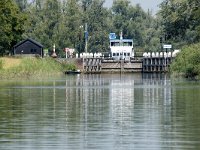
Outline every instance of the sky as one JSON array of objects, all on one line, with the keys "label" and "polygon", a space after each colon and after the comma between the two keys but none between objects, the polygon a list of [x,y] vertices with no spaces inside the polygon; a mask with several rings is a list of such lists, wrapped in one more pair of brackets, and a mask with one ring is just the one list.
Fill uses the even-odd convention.
[{"label": "sky", "polygon": [[[141,4],[140,5],[146,12],[149,8],[150,12],[151,10],[153,14],[157,14],[156,13],[159,9],[158,5],[164,0],[130,0],[133,5],[137,4]],[[107,7],[111,7],[113,2],[113,0],[105,0],[105,6]]]}]

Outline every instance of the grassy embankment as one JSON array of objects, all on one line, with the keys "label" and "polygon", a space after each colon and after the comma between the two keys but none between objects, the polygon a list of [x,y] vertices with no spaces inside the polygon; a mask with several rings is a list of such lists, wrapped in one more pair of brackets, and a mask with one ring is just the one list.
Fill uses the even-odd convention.
[{"label": "grassy embankment", "polygon": [[61,64],[51,58],[43,58],[45,59],[37,58],[16,58],[2,57],[4,58],[0,58],[0,79],[4,79],[21,78],[40,77],[56,75],[63,73],[63,71],[72,69],[76,69],[76,68],[75,64],[71,63],[65,64]]},{"label": "grassy embankment", "polygon": [[173,74],[178,75],[182,75],[187,78],[193,78],[200,79],[200,43],[196,44],[195,44],[187,46],[184,47],[173,62],[171,66],[171,70]]}]

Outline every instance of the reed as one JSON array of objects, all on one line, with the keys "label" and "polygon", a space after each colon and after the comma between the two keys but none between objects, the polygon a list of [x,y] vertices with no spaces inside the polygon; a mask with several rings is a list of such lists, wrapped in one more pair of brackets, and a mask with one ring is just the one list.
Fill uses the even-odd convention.
[{"label": "reed", "polygon": [[59,63],[55,60],[52,58],[22,58],[21,60],[20,58],[20,63],[15,65],[12,65],[12,67],[3,67],[7,65],[6,64],[1,66],[3,66],[0,72],[0,77],[1,79],[20,78],[21,78],[40,77],[56,75],[56,74],[60,74],[65,70],[69,68],[75,68],[75,65],[73,64],[63,64]]},{"label": "reed", "polygon": [[0,70],[3,69],[3,61],[4,60],[0,59]]}]

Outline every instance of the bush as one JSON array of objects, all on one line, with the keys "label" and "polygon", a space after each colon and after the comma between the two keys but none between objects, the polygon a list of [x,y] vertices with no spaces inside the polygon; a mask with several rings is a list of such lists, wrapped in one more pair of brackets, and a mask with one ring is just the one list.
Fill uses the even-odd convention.
[{"label": "bush", "polygon": [[72,63],[67,63],[69,64],[63,64],[63,68],[65,71],[70,70],[75,71],[77,69],[76,65]]},{"label": "bush", "polygon": [[184,47],[180,53],[177,56],[173,62],[170,69],[171,69],[173,73],[183,74],[186,77],[195,78],[199,76],[200,76],[200,43],[196,44],[195,44],[188,46]]}]

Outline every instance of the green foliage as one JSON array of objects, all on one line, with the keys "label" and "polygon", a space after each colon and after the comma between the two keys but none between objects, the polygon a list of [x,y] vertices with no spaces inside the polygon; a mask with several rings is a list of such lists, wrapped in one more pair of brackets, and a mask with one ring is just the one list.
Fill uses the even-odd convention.
[{"label": "green foliage", "polygon": [[67,35],[66,40],[68,40],[69,41],[67,46],[65,47],[76,48],[80,45],[83,40],[82,41],[83,35],[83,29],[81,8],[77,1],[72,0],[68,0],[65,7],[64,6],[65,11],[64,16],[67,16],[64,19],[65,22],[66,20],[66,26],[68,29],[68,33],[65,34]]},{"label": "green foliage", "polygon": [[118,36],[122,30],[124,38],[133,38],[136,51],[159,51],[161,46],[158,38],[163,37],[164,43],[173,44],[173,47],[178,48],[183,45],[195,43],[200,40],[200,4],[198,0],[164,0],[160,5],[160,11],[156,17],[152,16],[150,11],[146,12],[141,8],[139,4],[133,5],[131,4],[130,0],[114,0],[112,8],[104,8],[104,0],[69,0],[65,1],[61,0],[7,0],[4,1],[0,1],[0,35],[0,52],[2,56],[7,53],[11,53],[12,47],[23,38],[32,38],[43,44],[45,48],[52,50],[53,45],[56,44],[56,51],[59,56],[63,56],[63,50],[65,47],[74,48],[79,53],[85,51],[85,40],[84,35],[86,22],[88,27],[88,52],[108,52],[109,50],[108,33],[115,32]]},{"label": "green foliage", "polygon": [[108,40],[109,29],[107,17],[108,13],[107,9],[103,7],[103,5],[104,1],[100,0],[93,0],[90,5],[90,6],[86,11],[85,18],[86,16],[88,26],[89,38],[89,42],[88,40],[89,45],[88,46],[89,52],[94,52],[92,53],[99,52],[104,52],[108,51],[108,44],[109,38]]},{"label": "green foliage", "polygon": [[[63,50],[65,47],[74,48],[79,53],[85,51],[85,40],[84,35],[85,29],[85,25],[87,22],[88,30],[88,52],[109,52],[109,41],[108,36],[110,32],[115,32],[118,36],[122,30],[124,38],[133,38],[136,51],[156,51],[160,50],[159,37],[160,37],[162,28],[159,26],[162,19],[153,17],[150,11],[146,12],[138,5],[132,5],[129,0],[115,0],[112,8],[104,8],[104,0],[68,0],[66,1],[60,0],[6,0],[6,2],[0,1],[1,9],[8,7],[12,15],[8,17],[2,17],[5,15],[0,15],[0,21],[4,24],[0,27],[0,31],[2,36],[0,41],[5,44],[0,44],[0,48],[3,55],[7,49],[11,51],[12,46],[21,40],[21,37],[26,38],[32,38],[41,43],[46,49],[52,50],[53,44],[56,44],[56,51],[59,56],[63,56]],[[194,40],[198,37],[193,36],[196,32],[192,32],[188,29],[188,38],[192,35],[194,38],[189,38],[190,42]],[[199,12],[194,11],[193,14],[197,14]],[[16,32],[12,29],[18,28]],[[27,16],[27,21],[25,21],[25,16]],[[7,25],[4,25],[5,21]]]},{"label": "green foliage", "polygon": [[43,75],[47,74],[53,74],[61,72],[62,68],[62,66],[57,62],[54,59],[50,58],[43,59],[29,58],[23,58],[22,62],[19,66],[9,69],[12,71],[17,73],[15,74],[21,74],[27,76]]},{"label": "green foliage", "polygon": [[52,50],[53,44],[55,44],[58,49],[60,49],[60,45],[58,41],[64,41],[59,38],[62,38],[61,33],[65,31],[66,30],[61,31],[62,26],[59,24],[60,20],[61,17],[62,19],[60,3],[58,0],[46,0],[41,10],[38,11],[38,7],[32,7],[28,13],[29,17],[28,22],[26,26],[26,31],[24,35],[22,36],[26,37],[24,38],[31,37],[42,43],[47,49]]},{"label": "green foliage", "polygon": [[64,71],[70,70],[74,71],[77,70],[77,66],[73,63],[66,63],[68,64],[63,64],[62,67]]},{"label": "green foliage", "polygon": [[3,69],[3,60],[0,59],[0,70]]},{"label": "green foliage", "polygon": [[21,63],[20,64],[20,65],[12,67],[7,69],[1,70],[0,74],[1,78],[18,78],[23,77],[21,78],[37,77],[37,76],[39,77],[48,75],[52,75],[61,73],[63,70],[63,66],[52,58],[47,58],[43,59],[39,58],[23,58]]},{"label": "green foliage", "polygon": [[24,23],[26,19],[26,15],[20,12],[20,11],[16,3],[11,0],[1,0],[0,3],[0,36],[1,34],[0,41],[0,55],[2,55],[6,53],[11,53],[12,47],[15,44],[20,40],[21,40],[21,36],[24,31]]},{"label": "green foliage", "polygon": [[144,12],[140,6],[141,5],[132,6],[129,0],[115,0],[113,4],[112,11],[113,9],[113,32],[115,32],[119,35],[121,31],[123,32],[123,36],[126,38],[133,38],[135,46],[143,51],[157,51],[160,49],[159,40],[161,29],[157,27],[158,21],[157,23],[157,19],[155,19],[151,16],[150,12]]},{"label": "green foliage", "polygon": [[[28,13],[29,17],[29,22],[26,26],[26,32],[23,36],[26,38],[31,37],[35,39],[41,43],[47,48],[51,50],[53,43],[55,43],[57,52],[61,57],[62,53],[62,49],[66,47],[75,48],[78,53],[85,51],[85,39],[84,37],[85,25],[87,22],[89,36],[88,39],[88,52],[109,52],[109,43],[108,34],[111,32],[115,32],[119,35],[122,30],[125,38],[133,38],[136,46],[144,50],[150,51],[154,51],[159,50],[159,38],[160,30],[161,29],[157,28],[156,19],[152,17],[150,13],[145,13],[139,5],[133,7],[129,1],[118,0],[114,1],[113,7],[109,9],[103,7],[104,3],[104,0],[85,0],[77,1],[71,0],[65,1],[55,0],[57,1],[49,0],[45,0],[42,2],[39,0],[37,0],[35,5],[32,5],[29,9]],[[41,9],[38,11],[39,7]]]},{"label": "green foliage", "polygon": [[196,44],[194,44],[189,46],[185,46],[175,59],[171,66],[171,68],[172,72],[180,74],[182,74],[187,77],[193,77],[200,76],[200,43]]},{"label": "green foliage", "polygon": [[22,12],[23,11],[28,7],[28,0],[15,0],[15,1]]},{"label": "green foliage", "polygon": [[162,24],[164,28],[163,34],[164,34],[166,41],[171,42],[179,43],[179,47],[186,44],[190,44],[198,42],[200,39],[200,12],[200,4],[198,0],[165,0],[161,3],[160,7],[161,9],[159,13],[162,19]]}]

